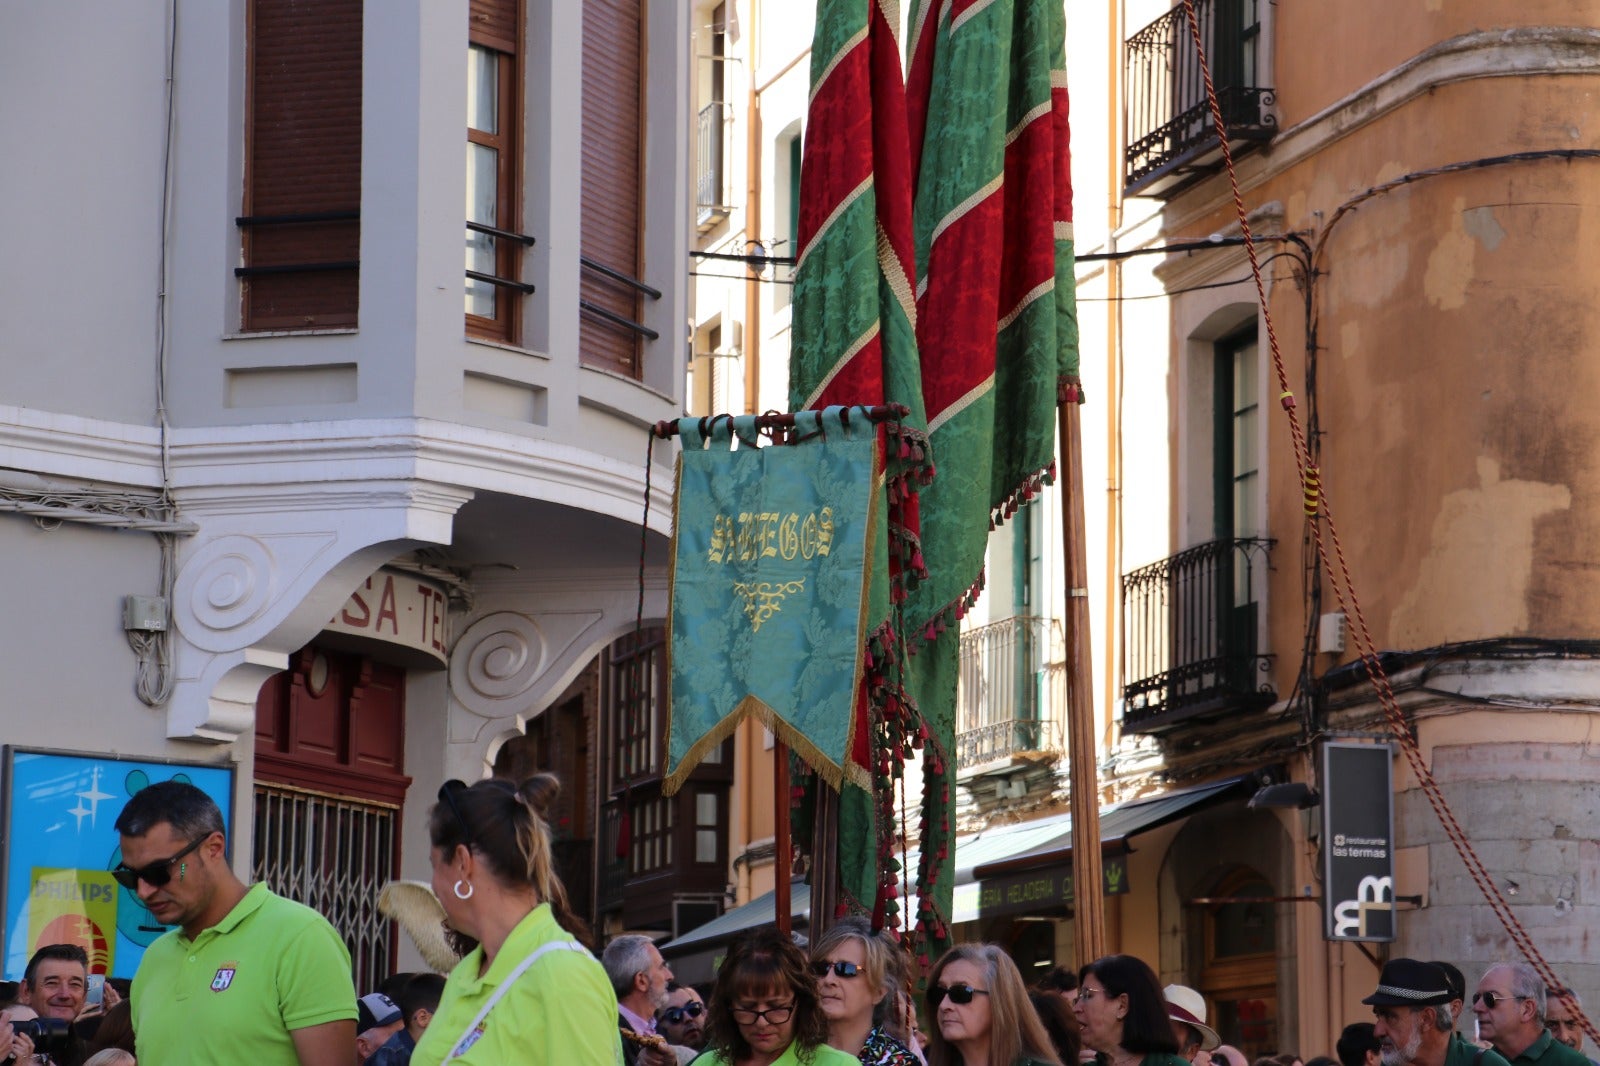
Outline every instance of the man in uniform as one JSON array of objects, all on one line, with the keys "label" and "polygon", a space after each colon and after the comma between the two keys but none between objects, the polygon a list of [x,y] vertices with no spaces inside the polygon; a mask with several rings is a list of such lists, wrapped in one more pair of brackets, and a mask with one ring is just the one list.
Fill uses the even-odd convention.
[{"label": "man in uniform", "polygon": [[1454,1023],[1450,1007],[1452,997],[1445,974],[1433,964],[1408,958],[1395,958],[1383,965],[1376,991],[1361,1002],[1372,1006],[1375,1019],[1374,1035],[1379,1039],[1382,1066],[1508,1066],[1505,1059],[1492,1049],[1478,1049],[1451,1039]]},{"label": "man in uniform", "polygon": [[355,1044],[356,1001],[348,950],[327,920],[311,909],[272,894],[263,883],[246,887],[229,866],[225,830],[219,808],[203,791],[177,780],[153,784],[133,796],[116,821],[123,859],[112,875],[138,897],[158,923],[176,927],[154,942],[143,956],[131,993],[137,1054],[141,1062],[228,1066],[247,1060],[254,1066],[351,1066]]},{"label": "man in uniform", "polygon": [[[1581,999],[1574,990],[1562,988],[1552,988],[1547,990],[1545,1019],[1547,1028],[1555,1040],[1581,1053],[1585,1035],[1578,1019],[1581,1011]],[[1600,1066],[1594,1059],[1590,1057],[1591,1066]]]},{"label": "man in uniform", "polygon": [[1489,1041],[1496,1051],[1516,1066],[1588,1066],[1588,1059],[1580,1053],[1554,1039],[1545,1026],[1546,996],[1545,985],[1535,969],[1524,963],[1505,963],[1492,966],[1484,973],[1472,998],[1472,1008],[1477,1018],[1480,1038]]}]

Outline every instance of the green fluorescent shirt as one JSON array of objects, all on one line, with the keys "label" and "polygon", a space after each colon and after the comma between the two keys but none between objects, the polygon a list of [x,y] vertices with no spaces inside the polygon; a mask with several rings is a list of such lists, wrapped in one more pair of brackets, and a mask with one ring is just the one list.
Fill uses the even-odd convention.
[{"label": "green fluorescent shirt", "polygon": [[136,1034],[136,1054],[140,1061],[169,1066],[299,1066],[290,1031],[357,1017],[349,951],[331,925],[316,911],[271,893],[264,884],[255,884],[221,922],[189,941],[180,929],[167,932],[145,951],[131,988],[131,1015]]},{"label": "green fluorescent shirt", "polygon": [[1527,1048],[1512,1060],[1513,1066],[1589,1066],[1589,1060],[1579,1052],[1554,1040],[1549,1031],[1541,1031],[1539,1037]]},{"label": "green fluorescent shirt", "polygon": [[[816,1047],[808,1066],[860,1066],[859,1060],[854,1056],[825,1044]],[[801,1062],[798,1056],[799,1045],[792,1042],[771,1066],[798,1066]],[[721,1053],[708,1053],[701,1058],[712,1066],[729,1066],[729,1060]]]},{"label": "green fluorescent shirt", "polygon": [[548,904],[540,904],[517,924],[486,972],[479,976],[483,958],[481,946],[465,957],[450,974],[438,1008],[413,1053],[410,1066],[438,1066],[448,1060],[454,1066],[507,1066],[511,1064],[562,1066],[620,1066],[622,1059],[615,995],[600,963],[587,952],[557,949],[545,953],[513,983],[478,1028],[478,1034],[456,1059],[448,1059],[483,1006],[517,966],[545,943],[573,939],[557,923]]}]

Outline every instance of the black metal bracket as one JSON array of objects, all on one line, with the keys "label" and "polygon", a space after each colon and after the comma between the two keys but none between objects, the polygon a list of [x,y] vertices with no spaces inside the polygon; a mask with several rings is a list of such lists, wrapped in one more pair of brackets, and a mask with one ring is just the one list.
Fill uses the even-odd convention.
[{"label": "black metal bracket", "polygon": [[234,272],[236,277],[246,278],[256,276],[355,270],[359,269],[359,260],[296,264],[281,264],[235,267]]},{"label": "black metal bracket", "polygon": [[581,311],[591,314],[609,323],[642,336],[649,340],[654,341],[659,339],[659,332],[617,313],[586,300],[580,299],[579,304]]},{"label": "black metal bracket", "polygon": [[469,279],[501,287],[514,289],[526,294],[530,294],[536,291],[536,287],[530,283],[525,283],[475,271],[467,270],[464,275]]},{"label": "black metal bracket", "polygon": [[537,242],[535,237],[506,230],[471,221],[467,221],[465,225],[468,230],[506,240],[517,242],[525,246],[532,246]]},{"label": "black metal bracket", "polygon": [[587,256],[580,256],[580,262],[581,266],[634,289],[656,300],[662,299],[662,292],[644,282],[598,262]]}]

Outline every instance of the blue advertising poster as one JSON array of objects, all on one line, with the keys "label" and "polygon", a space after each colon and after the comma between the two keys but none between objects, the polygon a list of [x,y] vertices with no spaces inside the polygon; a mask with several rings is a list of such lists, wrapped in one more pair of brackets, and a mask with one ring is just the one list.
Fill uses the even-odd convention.
[{"label": "blue advertising poster", "polygon": [[8,748],[4,891],[5,979],[19,980],[34,949],[45,943],[78,943],[88,952],[91,972],[132,978],[146,947],[165,932],[132,892],[121,888],[109,874],[122,859],[114,823],[129,797],[149,784],[170,779],[186,780],[216,800],[226,825],[231,826],[233,778],[232,767],[130,760],[104,756],[32,752]]}]

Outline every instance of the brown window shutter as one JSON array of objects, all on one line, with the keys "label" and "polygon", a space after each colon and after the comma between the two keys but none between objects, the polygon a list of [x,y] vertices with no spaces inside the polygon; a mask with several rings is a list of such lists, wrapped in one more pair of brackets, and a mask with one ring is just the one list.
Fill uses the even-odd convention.
[{"label": "brown window shutter", "polygon": [[520,0],[469,0],[469,38],[474,43],[481,44],[514,55],[521,53],[518,28]]},{"label": "brown window shutter", "polygon": [[[250,0],[247,148],[243,231],[242,322],[246,331],[348,327],[357,325],[362,95],[362,0]],[[289,221],[307,216],[335,216],[314,221]]]},{"label": "brown window shutter", "polygon": [[[641,218],[640,158],[643,133],[642,78],[642,0],[584,0],[581,251],[591,259],[631,277],[639,277]],[[589,313],[580,320],[581,362],[635,377],[640,376],[639,335]],[[587,269],[581,275],[580,298],[635,322],[639,317],[639,292]]]}]

